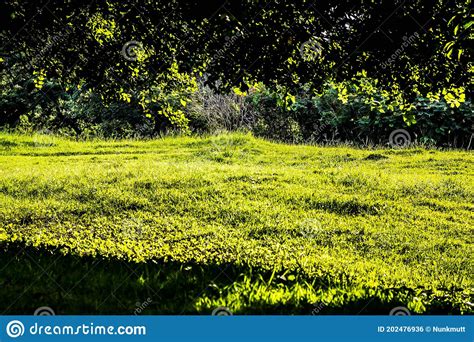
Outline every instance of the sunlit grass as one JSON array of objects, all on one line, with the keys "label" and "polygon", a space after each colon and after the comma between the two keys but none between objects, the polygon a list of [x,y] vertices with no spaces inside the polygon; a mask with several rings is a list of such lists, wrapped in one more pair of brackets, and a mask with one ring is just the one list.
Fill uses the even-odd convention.
[{"label": "sunlit grass", "polygon": [[[7,253],[12,244],[84,258],[92,257],[104,260],[121,260],[129,264],[174,265],[167,277],[176,277],[170,284],[182,283],[186,267],[192,267],[196,281],[192,290],[184,312],[206,312],[217,306],[227,306],[237,312],[311,312],[311,303],[323,303],[328,312],[344,312],[344,307],[354,314],[374,297],[381,307],[402,304],[414,311],[472,312],[473,268],[472,249],[474,186],[473,156],[471,152],[412,149],[375,149],[369,150],[341,147],[294,146],[267,142],[244,134],[223,135],[215,137],[172,137],[147,141],[100,141],[78,142],[57,137],[12,135],[0,133],[0,239]],[[228,272],[230,280],[212,285],[213,278],[203,273],[206,267]],[[179,304],[165,308],[163,303],[152,306],[156,312],[180,312]],[[160,287],[145,270],[139,277],[152,288]],[[5,289],[0,291],[2,306],[9,307],[8,298],[15,295]],[[104,310],[98,303],[87,306],[88,310]],[[71,302],[69,312],[80,310]]]}]

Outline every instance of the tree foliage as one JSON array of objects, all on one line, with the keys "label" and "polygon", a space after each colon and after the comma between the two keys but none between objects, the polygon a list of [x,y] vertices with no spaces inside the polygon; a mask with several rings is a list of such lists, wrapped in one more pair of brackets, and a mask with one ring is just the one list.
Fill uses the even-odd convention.
[{"label": "tree foliage", "polygon": [[[147,0],[99,1],[88,4],[78,0],[60,1],[5,0],[0,6],[2,47],[1,60],[3,83],[23,87],[25,94],[36,89],[57,105],[59,100],[77,89],[94,92],[106,106],[119,102],[138,108],[157,130],[163,121],[184,127],[187,119],[182,114],[199,77],[205,78],[210,86],[224,92],[239,86],[244,92],[248,84],[256,81],[275,86],[321,88],[328,80],[343,82],[362,72],[388,86],[396,84],[400,91],[414,94],[436,92],[447,87],[469,87],[472,76],[472,51],[469,47],[472,29],[470,1],[381,0],[361,1],[278,1],[248,0],[228,2],[213,0],[204,5],[199,1],[159,1]],[[18,113],[33,109],[37,105],[24,103]],[[12,114],[4,111],[1,122],[5,123]],[[178,77],[172,82],[166,73]]]}]

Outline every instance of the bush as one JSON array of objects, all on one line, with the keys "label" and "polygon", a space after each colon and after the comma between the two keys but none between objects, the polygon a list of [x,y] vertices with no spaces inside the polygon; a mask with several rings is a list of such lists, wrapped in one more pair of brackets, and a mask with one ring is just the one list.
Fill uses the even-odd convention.
[{"label": "bush", "polygon": [[[192,94],[198,89],[194,76],[179,72],[175,63],[163,73],[153,76],[146,85],[138,84],[134,92],[121,88],[112,93],[101,93],[96,89],[87,87],[85,84],[77,85],[66,84],[54,78],[49,78],[43,70],[35,71],[29,73],[24,70],[11,73],[5,68],[0,70],[0,127],[15,127],[23,131],[46,130],[65,133],[78,137],[98,136],[103,137],[141,137],[159,134],[168,129],[176,129],[184,132],[188,131],[189,120],[184,112]],[[12,64],[12,69],[20,68],[18,64]]]},{"label": "bush", "polygon": [[246,100],[257,114],[253,130],[255,134],[263,137],[291,142],[321,143],[336,142],[351,142],[359,144],[387,144],[391,132],[397,129],[405,129],[410,133],[412,141],[435,144],[440,146],[461,147],[469,148],[473,133],[474,115],[471,101],[466,101],[463,88],[444,89],[436,93],[421,94],[414,88],[411,92],[402,92],[397,84],[392,84],[385,88],[380,87],[377,80],[372,79],[362,73],[350,81],[342,82],[327,82],[320,92],[309,91],[309,86],[301,86],[293,95],[287,88],[279,86],[271,88],[259,84],[251,86]]},{"label": "bush", "polygon": [[411,141],[431,145],[472,148],[474,113],[471,101],[466,99],[465,89],[459,86],[423,94],[415,87],[403,92],[395,82],[381,87],[379,81],[362,72],[348,81],[337,82],[329,80],[317,91],[310,84],[300,85],[290,88],[277,84],[269,86],[262,83],[247,82],[245,91],[236,87],[230,92],[224,92],[216,83],[213,88],[203,80],[198,83],[193,75],[180,72],[175,63],[162,74],[157,74],[149,84],[137,82],[135,91],[120,89],[114,94],[100,93],[83,85],[67,86],[39,71],[32,74],[18,73],[14,80],[6,71],[1,73],[0,125],[4,127],[16,127],[22,131],[47,130],[78,137],[149,137],[174,129],[182,132],[211,133],[223,131],[250,130],[256,135],[269,139],[295,143],[326,143],[349,142],[363,145],[388,143],[391,132],[402,128],[409,132]]}]

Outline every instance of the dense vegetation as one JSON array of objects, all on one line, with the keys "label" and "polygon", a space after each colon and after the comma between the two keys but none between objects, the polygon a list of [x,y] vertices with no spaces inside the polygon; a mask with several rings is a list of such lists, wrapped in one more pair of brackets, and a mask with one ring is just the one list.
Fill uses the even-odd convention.
[{"label": "dense vegetation", "polygon": [[95,1],[87,5],[82,1],[29,1],[7,0],[0,5],[2,47],[0,53],[0,125],[22,131],[53,131],[77,137],[135,137],[154,136],[172,130],[183,133],[225,130],[248,130],[259,136],[293,142],[318,142],[350,141],[357,144],[387,144],[391,133],[398,128],[407,130],[411,140],[431,145],[471,148],[473,135],[472,80],[472,26],[471,1],[384,1],[274,1],[252,0],[226,2],[208,1],[204,7],[199,1]]},{"label": "dense vegetation", "polygon": [[473,175],[474,115],[472,100],[473,57],[471,0],[391,0],[291,1],[243,0],[239,1],[155,0],[3,0],[0,4],[0,308],[5,313],[30,313],[37,307],[49,305],[59,313],[207,313],[224,305],[236,313],[386,314],[399,305],[414,313],[473,313],[472,240],[474,186]]},{"label": "dense vegetation", "polygon": [[371,313],[387,314],[392,308],[403,304],[413,313],[473,313],[472,234],[474,188],[473,158],[471,152],[427,150],[419,148],[362,150],[348,147],[326,147],[294,146],[271,143],[243,134],[204,138],[183,137],[144,141],[135,140],[79,142],[40,135],[33,136],[0,134],[0,244],[1,252],[0,302],[5,313],[27,313],[42,305],[52,306],[58,313],[149,313],[209,313],[218,306],[226,306],[236,313],[366,314]]}]

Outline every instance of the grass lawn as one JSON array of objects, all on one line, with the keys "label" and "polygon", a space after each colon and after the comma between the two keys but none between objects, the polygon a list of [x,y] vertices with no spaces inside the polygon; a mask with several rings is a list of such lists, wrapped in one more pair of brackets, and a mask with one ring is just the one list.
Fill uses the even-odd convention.
[{"label": "grass lawn", "polygon": [[166,314],[210,313],[215,307],[226,306],[234,313],[357,314],[388,314],[393,307],[405,306],[413,313],[473,313],[474,156],[472,152],[413,149],[358,149],[346,147],[295,146],[271,143],[241,133],[207,138],[175,137],[146,141],[105,141],[77,142],[49,136],[24,136],[1,133],[0,142],[0,313],[32,313],[38,306],[50,306],[59,314],[87,313]]}]

